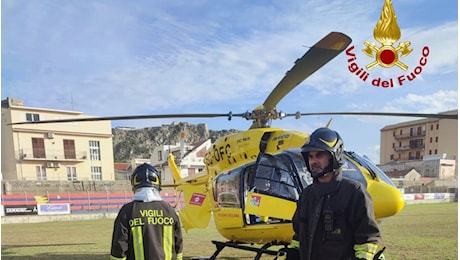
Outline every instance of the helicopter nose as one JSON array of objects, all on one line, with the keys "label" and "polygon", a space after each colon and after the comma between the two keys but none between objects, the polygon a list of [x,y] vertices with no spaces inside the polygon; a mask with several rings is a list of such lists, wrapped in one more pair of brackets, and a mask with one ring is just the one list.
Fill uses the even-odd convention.
[{"label": "helicopter nose", "polygon": [[378,221],[383,218],[392,216],[400,212],[404,206],[405,203],[403,195],[399,190],[392,186],[384,182],[379,182],[369,183],[368,190],[373,200],[375,217]]}]

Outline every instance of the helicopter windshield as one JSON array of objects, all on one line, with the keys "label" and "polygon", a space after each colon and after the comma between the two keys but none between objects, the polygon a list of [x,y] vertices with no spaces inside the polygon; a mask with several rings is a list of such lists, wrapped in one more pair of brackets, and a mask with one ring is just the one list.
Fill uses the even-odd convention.
[{"label": "helicopter windshield", "polygon": [[303,157],[300,153],[300,149],[291,149],[283,152],[283,154],[285,154],[289,156],[293,162],[296,168],[300,182],[301,182],[301,190],[302,190],[309,185],[313,183],[313,179],[307,169],[304,158]]},{"label": "helicopter windshield", "polygon": [[343,156],[342,158],[343,164],[341,168],[342,168],[342,173],[344,178],[346,178],[354,180],[360,182],[365,186],[367,187],[367,182],[365,178],[363,176],[360,170],[355,164],[351,163],[349,158],[347,156]]},{"label": "helicopter windshield", "polygon": [[297,175],[297,169],[292,168],[292,163],[288,156],[282,154],[274,156],[266,154],[260,154],[256,168],[256,172],[251,190],[264,194],[275,196],[295,201],[298,200],[301,190],[294,176]]},{"label": "helicopter windshield", "polygon": [[368,158],[365,156],[360,156],[354,152],[345,152],[347,156],[351,157],[354,160],[360,164],[360,165],[368,170],[374,179],[377,176],[386,183],[392,186],[396,186],[394,184],[388,176],[380,169]]}]

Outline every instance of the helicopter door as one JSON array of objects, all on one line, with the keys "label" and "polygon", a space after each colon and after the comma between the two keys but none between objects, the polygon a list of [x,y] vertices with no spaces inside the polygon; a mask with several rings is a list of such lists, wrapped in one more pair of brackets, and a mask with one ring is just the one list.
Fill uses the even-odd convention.
[{"label": "helicopter door", "polygon": [[186,231],[187,230],[193,228],[205,228],[208,226],[211,216],[210,203],[210,199],[206,187],[202,185],[192,185],[187,183],[182,185],[177,189],[182,191],[184,197],[185,207],[180,210],[179,213],[181,219],[181,223]]},{"label": "helicopter door", "polygon": [[297,173],[291,163],[287,156],[274,156],[266,154],[260,154],[255,167],[255,173],[250,190],[247,194],[245,201],[245,206],[244,213],[258,216],[266,221],[267,218],[279,221],[286,220],[290,221],[296,208],[296,202],[299,197],[299,185],[294,177]]}]

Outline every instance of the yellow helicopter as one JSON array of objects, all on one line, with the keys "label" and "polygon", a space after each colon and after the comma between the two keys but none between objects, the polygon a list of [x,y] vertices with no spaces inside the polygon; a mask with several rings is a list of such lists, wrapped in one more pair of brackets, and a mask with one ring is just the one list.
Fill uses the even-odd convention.
[{"label": "yellow helicopter", "polygon": [[[207,152],[205,156],[206,171],[183,179],[171,153],[168,160],[175,182],[174,187],[183,196],[185,205],[179,212],[183,227],[187,230],[194,228],[206,228],[213,216],[217,230],[228,242],[212,241],[216,246],[216,250],[210,259],[215,259],[222,249],[230,247],[257,252],[256,259],[265,254],[276,255],[277,251],[268,249],[275,245],[286,245],[291,241],[293,234],[291,220],[300,194],[312,181],[299,148],[308,140],[309,135],[305,133],[270,127],[271,120],[277,119],[315,115],[362,115],[423,117],[457,119],[458,115],[406,113],[336,112],[287,114],[277,111],[276,106],[283,97],[308,77],[339,54],[351,43],[351,39],[343,33],[331,32],[308,50],[286,74],[266,99],[263,104],[252,111],[239,114],[228,113],[224,114],[176,114],[96,117],[39,121],[22,123],[51,123],[106,120],[148,119],[157,118],[203,118],[226,117],[230,120],[234,117],[240,117],[253,121],[248,130],[218,139]],[[353,152],[344,151],[343,176],[358,181],[364,184],[372,197],[376,219],[380,220],[394,215],[401,211],[404,205],[404,197],[388,177],[370,160]],[[257,243],[260,247],[251,247]]]},{"label": "yellow helicopter", "polygon": [[[291,116],[298,118],[308,113],[284,114],[276,110],[275,106],[285,95],[307,77],[345,49],[352,40],[345,35],[333,32],[314,45],[303,57],[297,60],[294,66],[278,84],[262,105],[251,112],[235,115],[229,114],[229,121],[234,115],[254,121],[248,130],[218,139],[207,152],[205,156],[206,169],[203,173],[183,179],[171,153],[168,160],[176,185],[176,190],[183,193],[185,207],[179,211],[182,223],[186,230],[193,228],[207,228],[212,214],[218,232],[229,241],[225,242],[213,241],[217,248],[211,259],[215,259],[225,246],[258,252],[256,259],[263,253],[275,255],[276,251],[268,250],[272,245],[286,245],[291,241],[293,234],[291,220],[296,207],[296,203],[302,190],[313,181],[308,172],[299,148],[308,140],[308,134],[267,126],[271,120]],[[362,182],[366,186],[373,199],[376,220],[392,216],[401,211],[404,205],[403,195],[386,175],[370,160],[353,152],[344,151],[343,176]],[[349,114],[436,117],[440,115],[425,114],[380,113],[323,113],[327,114]],[[262,244],[260,248],[249,247],[244,244]]]}]

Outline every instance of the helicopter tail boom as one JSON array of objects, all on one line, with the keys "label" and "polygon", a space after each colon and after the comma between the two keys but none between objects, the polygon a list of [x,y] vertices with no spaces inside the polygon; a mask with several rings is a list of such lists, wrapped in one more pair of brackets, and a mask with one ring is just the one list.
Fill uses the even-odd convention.
[{"label": "helicopter tail boom", "polygon": [[171,152],[168,156],[168,162],[171,172],[173,178],[175,183],[179,182],[181,178],[180,170],[178,168],[176,162],[175,164],[175,159],[173,154]]}]

